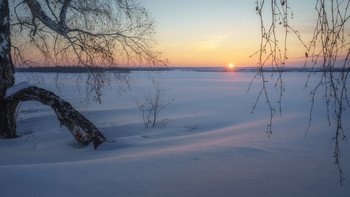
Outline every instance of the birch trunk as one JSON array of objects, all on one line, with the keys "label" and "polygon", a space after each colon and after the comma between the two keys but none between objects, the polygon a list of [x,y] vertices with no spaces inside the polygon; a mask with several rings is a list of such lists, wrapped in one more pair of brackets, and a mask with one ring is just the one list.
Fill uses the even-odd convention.
[{"label": "birch trunk", "polygon": [[9,7],[8,0],[0,0],[0,138],[12,138],[17,137],[15,130],[16,126],[16,122],[15,113],[16,103],[7,103],[4,99],[5,94],[7,89],[13,86],[15,82],[14,75],[14,68],[11,57],[11,43],[10,36]]},{"label": "birch trunk", "polygon": [[13,94],[5,97],[5,101],[12,110],[16,110],[16,108],[19,102],[32,101],[37,101],[41,103],[49,106],[53,109],[56,114],[61,126],[65,126],[69,130],[76,140],[84,144],[89,144],[92,140],[95,148],[102,143],[106,141],[106,139],[100,131],[87,119],[80,113],[73,108],[70,104],[59,97],[53,93],[47,90],[33,86],[21,89]]}]

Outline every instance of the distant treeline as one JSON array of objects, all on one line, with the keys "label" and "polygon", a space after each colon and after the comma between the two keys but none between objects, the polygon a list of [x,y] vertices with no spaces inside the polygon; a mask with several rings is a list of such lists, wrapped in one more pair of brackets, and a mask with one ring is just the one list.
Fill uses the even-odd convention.
[{"label": "distant treeline", "polygon": [[[238,67],[233,69],[222,67],[127,67],[129,68],[121,67],[91,67],[69,66],[54,66],[56,67],[49,66],[44,67],[16,67],[15,70],[17,72],[31,72],[54,73],[77,73],[100,72],[113,72],[128,73],[132,71],[169,71],[178,70],[185,71],[208,72],[259,72],[261,68],[253,67]],[[325,72],[324,68],[315,68],[293,67],[287,67],[283,68],[283,72]],[[349,68],[335,68],[331,71],[336,72],[350,72]],[[265,72],[278,72],[276,68],[266,67],[262,69]]]},{"label": "distant treeline", "polygon": [[16,67],[15,70],[17,72],[34,72],[53,73],[78,73],[97,72],[111,71],[116,72],[129,72],[131,71],[127,68],[107,67],[90,67],[70,66],[43,66],[45,67],[40,66],[36,67],[35,66],[33,67]]}]

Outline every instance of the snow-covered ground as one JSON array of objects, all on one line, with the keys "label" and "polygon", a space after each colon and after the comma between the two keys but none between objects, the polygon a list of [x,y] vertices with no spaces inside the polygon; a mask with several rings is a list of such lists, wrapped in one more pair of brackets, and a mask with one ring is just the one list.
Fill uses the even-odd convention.
[{"label": "snow-covered ground", "polygon": [[[30,102],[22,104],[19,110],[18,133],[22,136],[16,139],[0,140],[0,197],[25,196],[139,196],[146,197],[181,196],[190,197],[205,196],[214,197],[225,196],[311,197],[350,196],[350,178],[346,179],[342,188],[339,183],[339,174],[333,158],[334,144],[332,140],[334,133],[334,125],[328,126],[324,105],[321,96],[315,103],[311,129],[304,135],[308,125],[310,101],[309,89],[303,89],[307,73],[285,73],[286,90],[283,100],[282,116],[276,115],[273,124],[273,133],[270,138],[266,133],[266,127],[269,121],[269,112],[263,100],[258,105],[254,113],[250,113],[259,89],[259,83],[254,84],[251,91],[246,92],[254,73],[197,72],[191,71],[175,71],[161,72],[162,86],[167,89],[166,97],[174,100],[159,115],[159,119],[169,119],[166,128],[144,129],[141,113],[137,109],[136,99],[142,100],[144,94],[150,92],[151,83],[148,79],[149,73],[141,71],[132,73],[133,78],[131,89],[124,93],[107,87],[102,100],[102,104],[92,103],[87,105],[83,102],[85,94],[78,91],[68,74],[61,89],[57,90],[54,83],[49,80],[41,86],[52,90],[70,102],[98,127],[111,142],[102,144],[96,151],[91,144],[87,146],[79,145],[65,128],[61,128],[52,110],[45,106]],[[346,177],[350,177],[350,145],[341,141],[341,164]],[[348,108],[344,115],[344,128],[350,128],[350,112]],[[45,79],[55,79],[55,74],[43,74]],[[17,82],[24,78],[24,73],[18,73]],[[275,90],[271,88],[271,94],[276,94]]]}]

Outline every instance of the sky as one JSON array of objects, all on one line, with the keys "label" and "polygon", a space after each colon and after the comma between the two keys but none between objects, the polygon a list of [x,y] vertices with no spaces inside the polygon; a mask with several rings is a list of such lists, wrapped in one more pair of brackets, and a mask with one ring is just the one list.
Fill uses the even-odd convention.
[{"label": "sky", "polygon": [[[158,42],[160,50],[164,52],[166,58],[169,59],[169,66],[201,66],[205,67],[222,66],[233,64],[238,67],[253,66],[257,66],[257,57],[249,57],[259,49],[260,37],[260,26],[259,17],[256,13],[256,0],[153,0],[142,0],[141,2],[156,20],[156,29],[157,33],[156,38]],[[294,13],[294,19],[290,23],[301,32],[305,38],[312,33],[312,25],[315,23],[314,8],[315,1],[295,0],[288,2]],[[291,63],[299,60],[304,57],[305,51],[296,39],[292,37],[288,41],[288,58]]]}]

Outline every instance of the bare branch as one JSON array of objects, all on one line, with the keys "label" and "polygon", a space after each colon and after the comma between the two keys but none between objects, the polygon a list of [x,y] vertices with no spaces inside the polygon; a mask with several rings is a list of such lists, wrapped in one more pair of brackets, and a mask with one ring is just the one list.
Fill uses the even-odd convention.
[{"label": "bare branch", "polygon": [[[70,0],[66,1],[62,0],[26,0],[15,3],[14,19],[12,25],[13,32],[18,32],[18,34],[13,34],[12,39],[19,43],[16,47],[24,51],[27,46],[34,47],[38,49],[45,61],[45,65],[65,66],[76,65],[90,68],[102,66],[109,67],[123,67],[131,65],[134,66],[140,65],[145,66],[163,66],[167,64],[167,60],[163,59],[161,53],[155,49],[156,43],[153,38],[154,32],[154,22],[147,12],[137,1],[131,0]],[[92,93],[91,97],[99,99],[102,89],[101,87],[93,87],[98,84],[91,82],[85,82],[92,89],[86,92]],[[91,74],[89,80],[94,80],[101,81],[99,78],[106,75],[100,74]],[[27,32],[29,33],[29,38],[22,35]],[[22,53],[22,57],[26,59],[26,53]],[[103,86],[108,83],[97,83]],[[95,73],[95,68],[90,70]]]},{"label": "bare branch", "polygon": [[[335,121],[336,129],[334,138],[335,142],[335,149],[334,153],[335,163],[339,169],[340,182],[342,183],[344,179],[344,175],[341,168],[340,159],[340,151],[339,140],[346,140],[346,137],[342,122],[343,113],[346,104],[350,108],[347,89],[347,80],[350,70],[349,56],[350,50],[350,45],[349,38],[346,32],[348,29],[350,14],[349,9],[350,1],[335,1],[317,0],[315,6],[315,10],[318,15],[311,41],[307,44],[302,40],[300,33],[289,25],[289,19],[294,17],[289,14],[290,8],[287,0],[269,0],[271,13],[270,25],[266,26],[263,15],[265,2],[264,0],[256,0],[256,9],[257,13],[260,17],[261,31],[261,37],[260,50],[253,54],[259,56],[258,66],[260,67],[260,72],[253,80],[260,76],[262,84],[262,88],[253,107],[254,109],[263,92],[265,95],[265,99],[272,113],[273,109],[269,97],[267,93],[265,76],[263,75],[264,67],[270,66],[278,72],[277,82],[274,87],[279,89],[279,96],[278,103],[281,111],[281,101],[284,90],[284,83],[282,78],[283,68],[288,60],[287,53],[287,39],[290,31],[297,37],[301,44],[305,49],[305,62],[304,67],[310,66],[311,70],[304,88],[308,87],[309,80],[313,75],[313,71],[317,68],[322,68],[322,73],[317,84],[311,89],[311,103],[309,119],[308,131],[311,125],[315,99],[318,92],[323,91],[323,95],[327,112],[327,117],[329,125]],[[284,35],[281,36],[284,41],[281,47],[276,31],[279,24],[284,30]],[[343,68],[341,72],[336,72],[339,68]],[[271,115],[269,127],[271,125],[272,115]]]}]

